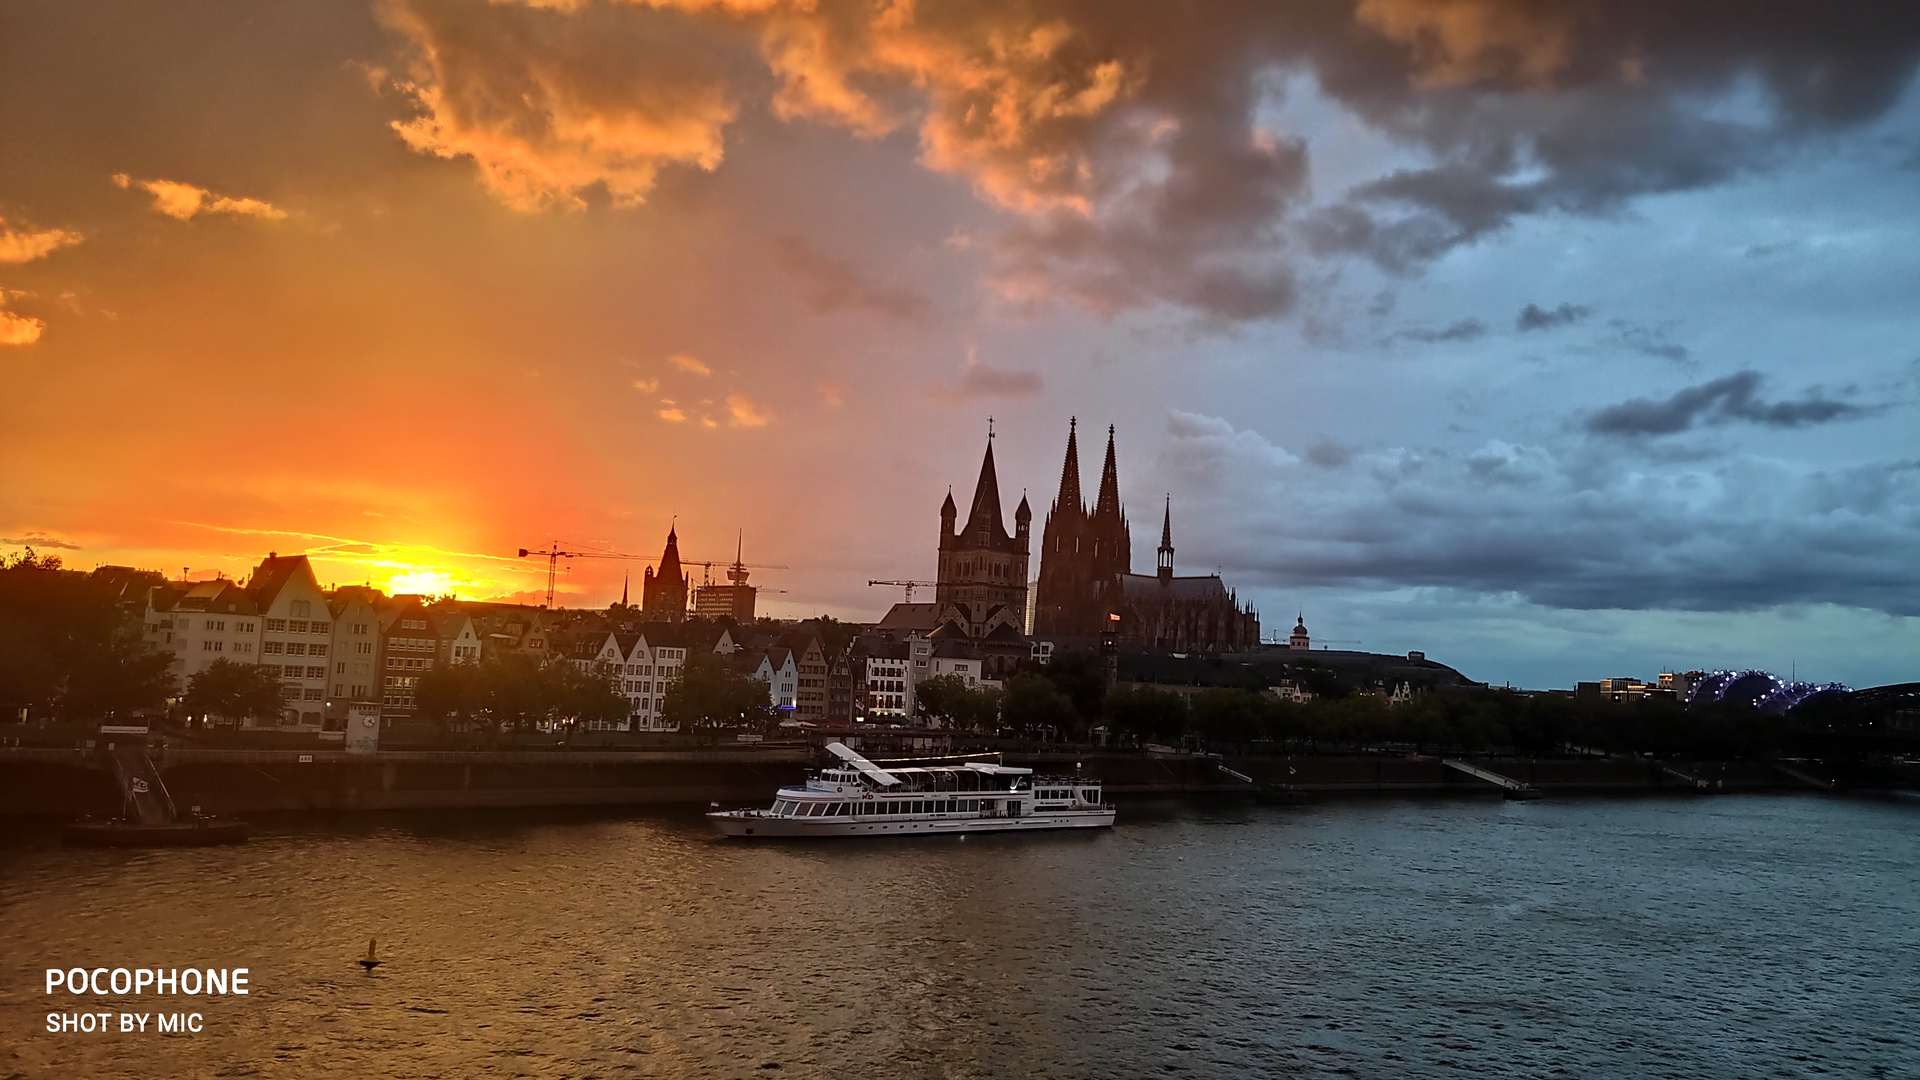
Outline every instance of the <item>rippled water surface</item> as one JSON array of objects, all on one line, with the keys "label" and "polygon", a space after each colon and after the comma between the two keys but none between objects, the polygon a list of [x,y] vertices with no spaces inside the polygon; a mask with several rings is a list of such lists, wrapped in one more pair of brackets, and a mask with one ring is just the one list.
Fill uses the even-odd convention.
[{"label": "rippled water surface", "polygon": [[[625,816],[514,812],[279,819],[257,823],[253,842],[232,849],[126,852],[61,849],[42,827],[10,826],[0,853],[0,1076],[1313,1076],[1920,1077],[1920,804],[1774,796],[1685,800],[1380,803],[1293,808],[1131,802],[1108,834],[795,843],[722,842],[693,813]],[[250,997],[120,1001],[43,996],[45,967],[191,965],[252,969]],[[46,1034],[47,1011],[198,1008],[208,1027],[196,1036]],[[368,977],[353,963],[376,934],[388,963]]]}]

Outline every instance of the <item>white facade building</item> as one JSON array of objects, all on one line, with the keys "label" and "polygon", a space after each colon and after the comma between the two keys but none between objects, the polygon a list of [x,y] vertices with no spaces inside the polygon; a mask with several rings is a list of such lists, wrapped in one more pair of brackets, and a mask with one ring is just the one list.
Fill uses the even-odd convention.
[{"label": "white facade building", "polygon": [[796,707],[799,677],[798,666],[792,650],[784,648],[775,648],[764,651],[750,676],[767,684],[770,704],[777,709],[790,712]]},{"label": "white facade building", "polygon": [[259,661],[276,670],[280,677],[285,708],[278,727],[315,731],[322,729],[332,661],[333,618],[306,556],[279,556],[272,552],[252,573],[246,587],[259,611],[262,625]]},{"label": "white facade building", "polygon": [[896,648],[897,655],[869,655],[866,659],[866,719],[873,722],[903,722],[913,714],[913,683],[912,666],[904,648]]},{"label": "white facade building", "polygon": [[149,644],[172,655],[169,670],[183,694],[191,677],[223,659],[242,664],[260,662],[261,624],[252,596],[232,581],[222,578],[207,582],[170,584],[152,589],[143,618],[143,638]]}]

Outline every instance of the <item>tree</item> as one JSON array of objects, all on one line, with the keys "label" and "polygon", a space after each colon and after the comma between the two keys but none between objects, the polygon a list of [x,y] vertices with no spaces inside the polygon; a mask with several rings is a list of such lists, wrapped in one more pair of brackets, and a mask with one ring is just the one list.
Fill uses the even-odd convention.
[{"label": "tree", "polygon": [[223,658],[189,677],[183,705],[190,718],[216,716],[230,719],[259,718],[263,719],[278,718],[284,706],[280,682],[277,675],[262,664],[240,664]]},{"label": "tree", "polygon": [[1049,662],[1039,668],[1037,673],[1052,682],[1056,688],[1070,699],[1081,721],[1087,726],[1094,724],[1103,714],[1102,705],[1108,689],[1106,668],[1101,659],[1093,653],[1069,650],[1054,653]]},{"label": "tree", "polygon": [[767,684],[736,672],[720,656],[693,649],[681,669],[680,677],[668,688],[661,707],[662,719],[684,731],[702,734],[736,730],[759,731],[772,723],[774,713],[769,700]]},{"label": "tree", "polygon": [[1005,726],[1030,735],[1037,735],[1047,731],[1056,735],[1073,733],[1079,726],[1079,717],[1071,698],[1060,691],[1052,681],[1037,675],[1015,675],[1008,679],[1001,703],[1001,721]]},{"label": "tree", "polygon": [[415,694],[416,715],[438,722],[444,731],[458,721],[469,725],[482,718],[487,706],[487,669],[484,663],[437,664],[421,675]]},{"label": "tree", "polygon": [[1105,696],[1104,707],[1112,731],[1121,737],[1142,741],[1172,742],[1178,739],[1188,722],[1188,706],[1182,695],[1148,686],[1130,684],[1117,686]]},{"label": "tree", "polygon": [[572,663],[556,663],[549,666],[548,690],[554,716],[586,723],[616,723],[628,719],[632,705],[620,690],[618,670],[601,661],[585,672]]},{"label": "tree", "polygon": [[138,620],[124,604],[115,583],[99,575],[63,570],[57,557],[36,555],[31,550],[0,563],[0,706],[45,707],[69,719],[96,719],[132,711],[159,707],[174,689],[166,658],[141,641]]},{"label": "tree", "polygon": [[1215,688],[1202,691],[1190,704],[1191,725],[1198,734],[1211,742],[1243,744],[1252,741],[1263,730],[1269,697],[1258,692],[1236,689]]},{"label": "tree", "polygon": [[991,731],[999,719],[1000,692],[982,688],[970,688],[959,675],[942,675],[916,684],[914,694],[917,714],[923,718],[939,721],[958,729],[981,731]]}]

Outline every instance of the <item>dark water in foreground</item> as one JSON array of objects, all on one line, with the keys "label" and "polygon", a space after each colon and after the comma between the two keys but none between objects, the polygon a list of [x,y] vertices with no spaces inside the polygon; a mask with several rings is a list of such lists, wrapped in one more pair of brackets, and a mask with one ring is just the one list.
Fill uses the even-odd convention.
[{"label": "dark water in foreground", "polygon": [[[1305,809],[1123,802],[1121,826],[1106,834],[772,845],[717,841],[695,816],[613,817],[538,812],[278,820],[241,848],[127,853],[60,849],[43,832],[13,833],[0,852],[0,1076],[1420,1076],[1920,1077],[1920,804],[1774,796],[1679,800],[1339,804]],[[120,1002],[42,996],[44,967],[189,965],[252,968],[251,996],[164,1001],[206,1015],[201,1035],[47,1034],[47,1011],[119,1010]],[[389,963],[369,978],[353,963],[373,934]]]}]

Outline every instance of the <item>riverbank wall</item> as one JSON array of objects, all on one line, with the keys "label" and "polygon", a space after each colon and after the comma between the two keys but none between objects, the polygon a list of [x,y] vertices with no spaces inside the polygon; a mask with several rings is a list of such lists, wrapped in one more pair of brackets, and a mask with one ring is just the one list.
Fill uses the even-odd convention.
[{"label": "riverbank wall", "polygon": [[[371,810],[695,803],[763,805],[780,785],[800,783],[808,770],[826,763],[816,747],[782,747],[638,751],[548,750],[386,751],[366,755],[332,751],[163,748],[152,757],[177,808],[219,814],[309,810]],[[1403,795],[1444,796],[1498,795],[1499,789],[1448,767],[1436,757],[1373,755],[1226,756],[1083,750],[1078,753],[1008,753],[1004,761],[1054,775],[1084,775],[1100,779],[1110,795],[1282,793],[1291,800]],[[1810,786],[1765,762],[1671,762],[1591,757],[1562,759],[1475,758],[1474,763],[1550,794],[1625,794],[1664,791],[1749,791]],[[122,796],[106,756],[98,751],[0,748],[0,815],[114,814]]]}]

